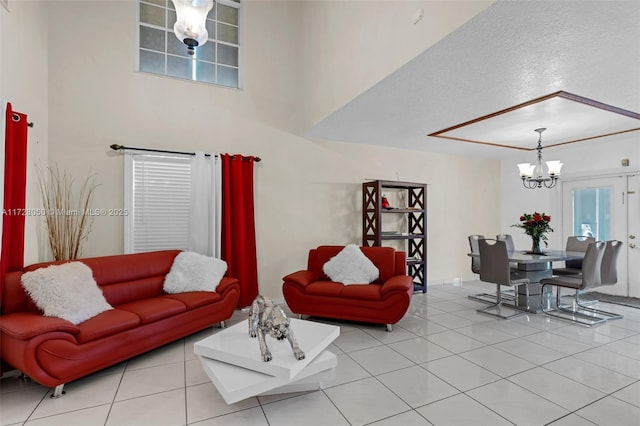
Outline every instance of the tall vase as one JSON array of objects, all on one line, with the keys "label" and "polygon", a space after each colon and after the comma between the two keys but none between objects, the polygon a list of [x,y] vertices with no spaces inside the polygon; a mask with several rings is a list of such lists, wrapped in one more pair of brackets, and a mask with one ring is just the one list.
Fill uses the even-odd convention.
[{"label": "tall vase", "polygon": [[540,242],[541,238],[538,236],[532,236],[532,247],[531,252],[536,253],[542,253]]}]

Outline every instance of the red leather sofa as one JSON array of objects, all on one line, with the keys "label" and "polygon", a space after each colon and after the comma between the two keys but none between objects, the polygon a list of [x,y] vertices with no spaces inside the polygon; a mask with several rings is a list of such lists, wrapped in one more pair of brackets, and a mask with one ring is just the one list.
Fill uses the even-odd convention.
[{"label": "red leather sofa", "polygon": [[163,290],[164,279],[179,251],[172,250],[81,259],[91,270],[107,301],[113,308],[77,325],[59,318],[43,316],[23,289],[20,279],[22,273],[62,262],[51,262],[32,265],[19,272],[8,273],[2,287],[2,293],[0,324],[0,354],[3,361],[45,386],[56,387],[52,396],[61,396],[64,384],[191,334],[230,318],[235,310],[240,292],[237,278],[223,277],[215,292],[191,292],[167,295]]},{"label": "red leather sofa", "polygon": [[295,272],[284,277],[283,294],[289,308],[295,314],[382,324],[386,324],[388,332],[392,330],[392,325],[398,322],[406,314],[413,292],[413,279],[406,274],[406,253],[389,247],[359,247],[364,255],[371,260],[379,270],[379,279],[370,284],[355,284],[347,285],[332,281],[323,271],[323,265],[342,250],[345,246],[320,246],[309,251],[307,269]]}]

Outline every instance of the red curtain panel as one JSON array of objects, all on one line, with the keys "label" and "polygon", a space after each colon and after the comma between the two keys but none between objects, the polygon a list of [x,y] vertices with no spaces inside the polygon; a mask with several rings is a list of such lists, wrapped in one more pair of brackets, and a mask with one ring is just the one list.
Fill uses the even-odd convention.
[{"label": "red curtain panel", "polygon": [[241,292],[238,304],[239,308],[249,306],[258,294],[257,263],[254,212],[254,196],[253,181],[254,157],[244,157],[240,155],[222,154],[222,254],[222,259],[226,261],[228,266],[227,275],[238,279],[241,287]]},{"label": "red curtain panel", "polygon": [[13,111],[9,102],[6,109],[5,138],[4,190],[2,241],[0,256],[0,278],[4,279],[4,274],[9,271],[22,270],[24,260],[24,241],[26,193],[27,145],[27,115]]}]

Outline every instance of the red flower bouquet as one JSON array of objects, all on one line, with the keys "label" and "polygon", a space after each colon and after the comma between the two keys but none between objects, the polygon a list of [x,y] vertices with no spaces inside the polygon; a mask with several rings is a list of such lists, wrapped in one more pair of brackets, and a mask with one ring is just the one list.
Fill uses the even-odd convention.
[{"label": "red flower bouquet", "polygon": [[543,213],[534,212],[533,214],[524,213],[520,218],[520,223],[511,226],[524,229],[526,234],[532,237],[533,244],[532,245],[532,252],[541,253],[540,246],[541,239],[547,247],[548,245],[548,240],[546,234],[548,232],[553,232],[553,230],[550,226],[551,217]]}]

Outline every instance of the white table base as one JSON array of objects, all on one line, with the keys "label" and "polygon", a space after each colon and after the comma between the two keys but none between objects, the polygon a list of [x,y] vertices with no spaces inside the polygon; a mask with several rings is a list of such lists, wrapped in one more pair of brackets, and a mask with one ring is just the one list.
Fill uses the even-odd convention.
[{"label": "white table base", "polygon": [[305,360],[296,360],[287,340],[279,341],[267,335],[266,342],[274,358],[268,362],[262,362],[258,339],[249,337],[247,320],[221,331],[194,344],[194,352],[198,355],[206,373],[227,403],[231,404],[253,396],[278,393],[285,393],[318,389],[321,383],[332,379],[337,365],[337,356],[326,349],[339,335],[339,327],[291,318],[291,328],[294,332],[301,348],[305,353]]}]

